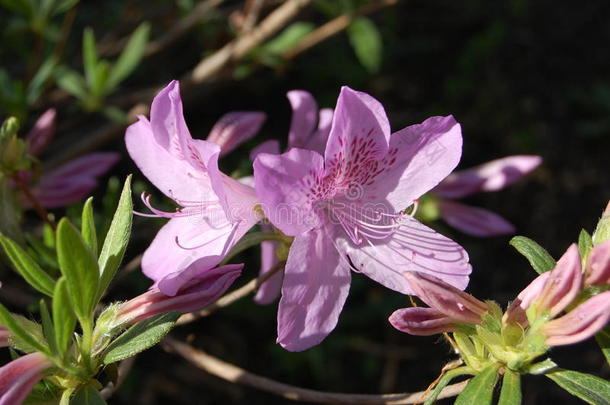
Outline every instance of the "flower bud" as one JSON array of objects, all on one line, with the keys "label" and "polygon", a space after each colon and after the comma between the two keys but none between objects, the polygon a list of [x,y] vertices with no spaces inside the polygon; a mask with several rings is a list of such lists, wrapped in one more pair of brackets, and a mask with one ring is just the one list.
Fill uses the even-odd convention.
[{"label": "flower bud", "polygon": [[44,150],[55,134],[55,127],[56,111],[53,109],[49,109],[39,117],[34,126],[26,136],[25,138],[28,144],[30,154],[36,156],[40,154]]},{"label": "flower bud", "polygon": [[54,365],[41,353],[35,352],[23,356],[11,362],[0,368],[0,404],[20,405],[26,398],[34,387],[43,376],[43,372]]},{"label": "flower bud", "polygon": [[585,285],[605,285],[610,284],[610,240],[608,240],[594,247],[589,254],[586,266],[586,272]]},{"label": "flower bud", "polygon": [[389,318],[389,322],[397,329],[401,331],[412,335],[425,336],[455,331],[455,321],[449,317],[432,308],[414,307],[396,310]]},{"label": "flower bud", "polygon": [[533,280],[517,297],[510,305],[503,316],[503,322],[505,325],[516,322],[525,327],[528,323],[526,311],[534,300],[539,297],[551,273],[549,272],[545,272]]},{"label": "flower bud", "polygon": [[207,137],[207,141],[218,144],[221,148],[221,156],[224,156],[254,136],[259,130],[266,118],[265,114],[260,112],[231,112],[222,116],[214,126]]}]

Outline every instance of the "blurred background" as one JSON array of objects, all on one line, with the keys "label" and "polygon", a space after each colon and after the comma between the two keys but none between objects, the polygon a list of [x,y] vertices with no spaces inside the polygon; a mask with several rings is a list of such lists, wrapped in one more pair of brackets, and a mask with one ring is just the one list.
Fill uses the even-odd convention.
[{"label": "blurred background", "polygon": [[[383,103],[394,131],[434,115],[453,114],[461,124],[464,138],[462,169],[511,154],[537,154],[545,159],[541,167],[517,184],[499,192],[475,195],[464,201],[497,212],[517,226],[517,233],[535,239],[557,259],[583,228],[592,231],[610,197],[609,159],[610,133],[610,2],[568,2],[517,0],[496,1],[400,0],[226,1],[218,0],[36,1],[0,0],[0,118],[18,116],[25,132],[46,108],[57,108],[57,136],[43,157],[47,169],[87,152],[105,150],[120,152],[122,160],[103,180],[95,193],[98,206],[113,206],[120,181],[133,172],[137,190],[156,192],[127,156],[122,139],[126,125],[136,112],[145,112],[155,92],[173,79],[181,79],[186,120],[194,138],[205,138],[216,120],[226,112],[237,110],[265,111],[268,118],[259,134],[221,161],[225,173],[249,174],[248,150],[265,140],[276,138],[285,146],[292,112],[285,93],[293,88],[311,91],[321,107],[333,107],[342,84],[369,93]],[[302,353],[288,353],[275,344],[276,304],[257,306],[250,296],[197,322],[175,329],[172,334],[215,356],[275,380],[319,390],[369,394],[423,390],[438,376],[443,365],[454,357],[448,344],[434,337],[412,337],[391,328],[386,318],[396,309],[408,306],[408,299],[354,273],[352,291],[337,328],[320,346]],[[158,347],[139,356],[126,381],[111,400],[112,404],[152,404],[287,403],[291,401],[212,377]],[[467,236],[439,222],[432,226],[462,244],[469,253],[474,269],[469,291],[481,299],[493,299],[505,306],[536,274],[508,242],[511,237],[477,238]],[[553,356],[561,366],[610,378],[610,371],[593,341],[554,350]],[[525,404],[578,402],[545,378],[526,377],[524,389]],[[137,217],[127,259],[133,259],[145,249],[163,222]],[[150,282],[136,270],[124,275],[113,289],[111,298],[125,299],[145,290]],[[251,249],[241,258],[246,264],[242,284],[258,274],[259,249]],[[14,307],[28,308],[28,293],[13,289],[0,295]],[[88,61],[83,41],[96,48],[97,59]],[[79,212],[77,205],[55,211],[59,215]],[[12,276],[2,271],[3,283]]]}]

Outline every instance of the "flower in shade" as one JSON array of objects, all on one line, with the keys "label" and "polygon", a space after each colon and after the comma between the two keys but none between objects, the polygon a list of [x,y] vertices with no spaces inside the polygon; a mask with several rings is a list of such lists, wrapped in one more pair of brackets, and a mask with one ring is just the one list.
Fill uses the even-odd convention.
[{"label": "flower in shade", "polygon": [[0,368],[0,405],[20,405],[26,398],[34,387],[43,377],[45,370],[53,366],[46,356],[38,352],[34,352],[23,356],[14,360]]},{"label": "flower in shade", "polygon": [[[88,154],[74,159],[58,167],[43,173],[36,179],[33,171],[20,171],[16,176],[16,180],[28,186],[39,204],[46,208],[57,208],[78,202],[90,194],[92,190],[96,188],[99,178],[105,174],[110,168],[116,164],[120,157],[119,153],[111,152],[100,152]],[[38,156],[45,150],[55,133],[55,121],[56,115],[55,110],[51,109],[45,112],[37,121],[32,129],[25,137],[28,147],[29,155]],[[23,202],[26,207],[30,207],[31,201],[24,197]]]},{"label": "flower in shade", "polygon": [[[316,101],[309,92],[301,90],[292,90],[286,94],[292,108],[292,116],[288,139],[288,149],[295,147],[313,150],[323,153],[329,135],[332,118],[333,110],[329,108],[318,109]],[[260,286],[255,296],[255,301],[260,304],[267,304],[272,302],[280,295],[283,277],[283,272],[278,272]],[[261,276],[271,270],[278,262],[276,251],[278,247],[278,241],[266,241],[261,243]],[[250,156],[253,162],[260,153],[280,154],[279,142],[275,140],[268,140],[253,149]],[[266,232],[272,231],[272,226],[268,224],[261,224],[261,229]]]},{"label": "flower in shade", "polygon": [[254,136],[259,130],[266,118],[265,114],[261,112],[230,112],[222,116],[216,123],[210,132],[206,140],[220,145],[220,157],[224,156]]},{"label": "flower in shade", "polygon": [[220,148],[217,144],[203,140],[192,139],[184,120],[178,82],[174,80],[154,98],[151,108],[150,121],[142,116],[127,129],[125,139],[128,152],[144,175],[160,190],[181,207],[174,212],[163,212],[151,206],[149,195],[142,198],[154,216],[170,218],[169,222],[163,226],[143,256],[142,263],[143,272],[155,282],[155,286],[166,295],[174,296],[203,267],[211,268],[218,264],[229,250],[261,217],[254,209],[258,201],[254,188],[221,173],[217,166]]},{"label": "flower in shade", "polygon": [[150,290],[122,304],[117,314],[116,325],[123,325],[127,323],[133,324],[163,313],[176,311],[184,313],[198,310],[216,301],[232,284],[240,276],[243,264],[221,266],[210,270],[207,266],[197,269],[192,279],[185,283],[174,296],[167,296],[156,288]]},{"label": "flower in shade", "polygon": [[392,134],[383,108],[379,102],[366,94],[343,87],[338,99],[324,156],[313,150],[294,148],[281,155],[262,153],[257,156],[254,165],[255,187],[260,198],[263,211],[272,224],[286,235],[294,237],[287,259],[278,314],[278,342],[288,350],[303,350],[319,343],[333,330],[348,294],[352,268],[387,287],[406,294],[414,293],[401,271],[408,270],[433,274],[461,289],[466,287],[471,269],[466,252],[458,245],[402,212],[416,199],[439,183],[456,166],[461,154],[461,132],[459,124],[451,117],[432,117],[420,124],[411,126]]},{"label": "flower in shade", "polygon": [[542,161],[541,157],[529,155],[516,155],[494,160],[472,168],[455,172],[451,174],[436,187],[430,193],[439,198],[438,207],[441,217],[451,226],[469,235],[483,237],[514,233],[515,229],[513,225],[496,213],[480,208],[467,205],[454,201],[477,193],[497,191],[510,185],[536,168]]}]

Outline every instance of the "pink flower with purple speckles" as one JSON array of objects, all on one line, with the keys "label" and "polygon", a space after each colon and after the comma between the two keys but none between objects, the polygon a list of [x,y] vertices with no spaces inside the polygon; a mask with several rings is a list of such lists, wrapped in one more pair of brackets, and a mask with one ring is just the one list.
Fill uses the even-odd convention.
[{"label": "pink flower with purple speckles", "polygon": [[454,169],[460,159],[462,138],[459,124],[451,117],[434,117],[391,134],[388,120],[380,103],[368,95],[343,87],[337,103],[324,156],[315,151],[295,148],[281,155],[261,153],[254,162],[255,187],[265,214],[272,224],[285,234],[295,238],[287,259],[278,316],[278,342],[288,350],[304,350],[319,343],[334,329],[349,290],[351,269],[360,272],[387,287],[406,294],[415,292],[401,273],[408,271],[430,273],[461,289],[467,285],[471,269],[466,252],[459,245],[420,223],[402,212],[413,201],[434,187]]}]

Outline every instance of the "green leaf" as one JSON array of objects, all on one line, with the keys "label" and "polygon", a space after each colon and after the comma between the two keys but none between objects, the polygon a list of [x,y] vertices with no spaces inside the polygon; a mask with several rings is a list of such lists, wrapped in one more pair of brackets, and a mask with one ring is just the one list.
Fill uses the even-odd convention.
[{"label": "green leaf", "polygon": [[0,324],[6,327],[11,333],[11,339],[17,348],[25,352],[38,351],[45,353],[49,352],[47,347],[41,343],[43,340],[40,325],[25,319],[25,318],[11,314],[4,305],[0,304]]},{"label": "green leaf", "polygon": [[520,378],[520,374],[513,371],[507,368],[505,368],[499,400],[497,405],[520,405],[522,401],[521,385]]},{"label": "green leaf", "polygon": [[287,51],[295,45],[305,36],[315,29],[315,24],[304,22],[295,22],[286,28],[274,38],[268,42],[263,48],[264,51],[275,55],[280,55]]},{"label": "green leaf", "polygon": [[83,31],[82,47],[83,63],[86,81],[89,88],[93,89],[95,86],[96,72],[98,61],[98,57],[96,49],[96,43],[94,33],[92,29],[88,27]]},{"label": "green leaf", "polygon": [[93,203],[93,197],[88,198],[83,207],[82,216],[82,220],[81,233],[84,241],[91,250],[93,254],[97,257],[98,251],[97,237],[94,218],[92,203]]},{"label": "green leaf", "polygon": [[465,388],[456,399],[454,405],[487,405],[492,403],[494,389],[498,379],[498,374],[499,364],[492,364],[481,371],[481,372],[471,379]]},{"label": "green leaf", "polygon": [[31,105],[35,103],[41,95],[44,90],[44,87],[47,82],[52,76],[58,64],[56,57],[51,56],[44,61],[28,85],[26,98],[29,105]]},{"label": "green leaf", "polygon": [[592,375],[569,370],[559,369],[544,375],[552,380],[566,391],[590,404],[597,405],[610,405],[610,382]]},{"label": "green leaf", "polygon": [[526,371],[529,374],[536,375],[545,374],[550,372],[558,367],[556,363],[549,358],[544,360],[533,364],[528,367]]},{"label": "green leaf", "polygon": [[541,274],[551,270],[555,267],[556,263],[550,254],[542,247],[534,241],[524,236],[516,236],[511,239],[509,243],[530,262],[531,265],[537,273]]},{"label": "green leaf", "polygon": [[582,259],[585,264],[589,253],[593,246],[592,236],[584,229],[582,229],[579,235],[578,243],[578,247],[580,255]]},{"label": "green leaf", "polygon": [[133,208],[131,194],[131,176],[128,176],[123,187],[120,199],[111,224],[106,236],[98,261],[101,276],[98,293],[98,298],[102,296],[105,291],[117,272],[124,255],[130,237],[132,221],[132,214]]},{"label": "green leaf", "polygon": [[[45,245],[44,242],[37,237],[31,234],[25,234],[25,237],[29,245],[36,254],[38,259],[46,268],[57,269],[58,267],[55,250]],[[53,276],[53,273],[49,272],[51,276]]]},{"label": "green leaf", "polygon": [[110,344],[107,349],[104,358],[104,364],[110,364],[128,358],[153,346],[166,336],[174,325],[180,314],[176,312],[162,314],[139,323],[130,328]]},{"label": "green leaf", "polygon": [[66,279],[63,277],[56,283],[52,305],[55,332],[56,344],[59,353],[63,355],[67,351],[71,344],[76,324],[76,317],[71,302],[67,285]]},{"label": "green leaf", "polygon": [[82,76],[80,76],[77,72],[70,70],[64,70],[59,76],[57,82],[58,86],[75,97],[82,102],[83,102],[89,98],[89,94],[88,92],[86,83]]},{"label": "green leaf", "polygon": [[62,218],[59,223],[57,229],[57,251],[60,270],[66,281],[69,294],[77,317],[82,321],[90,320],[93,314],[94,308],[97,302],[97,291],[99,283],[99,275],[98,264],[90,249],[86,245],[77,229],[66,218]]},{"label": "green leaf", "polygon": [[40,292],[51,297],[53,296],[53,290],[56,282],[20,247],[16,243],[2,235],[0,235],[0,242],[6,254],[9,258],[15,269],[31,286]]},{"label": "green leaf", "polygon": [[70,401],[70,405],[106,405],[107,403],[102,397],[98,390],[93,387],[89,385],[80,389],[76,394]]},{"label": "green leaf", "polygon": [[370,73],[377,73],[381,66],[383,45],[382,38],[377,28],[373,22],[367,18],[363,17],[359,17],[353,21],[347,29],[347,33],[351,44],[358,59],[365,69]]},{"label": "green leaf", "polygon": [[23,233],[20,226],[21,210],[16,200],[16,196],[14,190],[9,185],[5,176],[0,176],[0,232],[18,242],[23,242]]},{"label": "green leaf", "polygon": [[449,371],[440,379],[432,392],[431,391],[424,404],[425,405],[430,405],[434,403],[441,392],[452,380],[459,376],[468,374],[472,374],[472,370],[468,367],[460,367]]},{"label": "green leaf", "polygon": [[610,364],[610,325],[597,333],[595,337],[598,344],[608,364]]},{"label": "green leaf", "polygon": [[45,338],[48,343],[52,353],[58,354],[56,342],[55,333],[52,320],[46,302],[42,298],[39,304],[42,323],[42,327],[43,333]]},{"label": "green leaf", "polygon": [[112,69],[108,78],[106,90],[109,92],[113,90],[119,83],[132,73],[139,63],[144,53],[147,42],[150,29],[149,23],[144,22],[135,30]]}]

